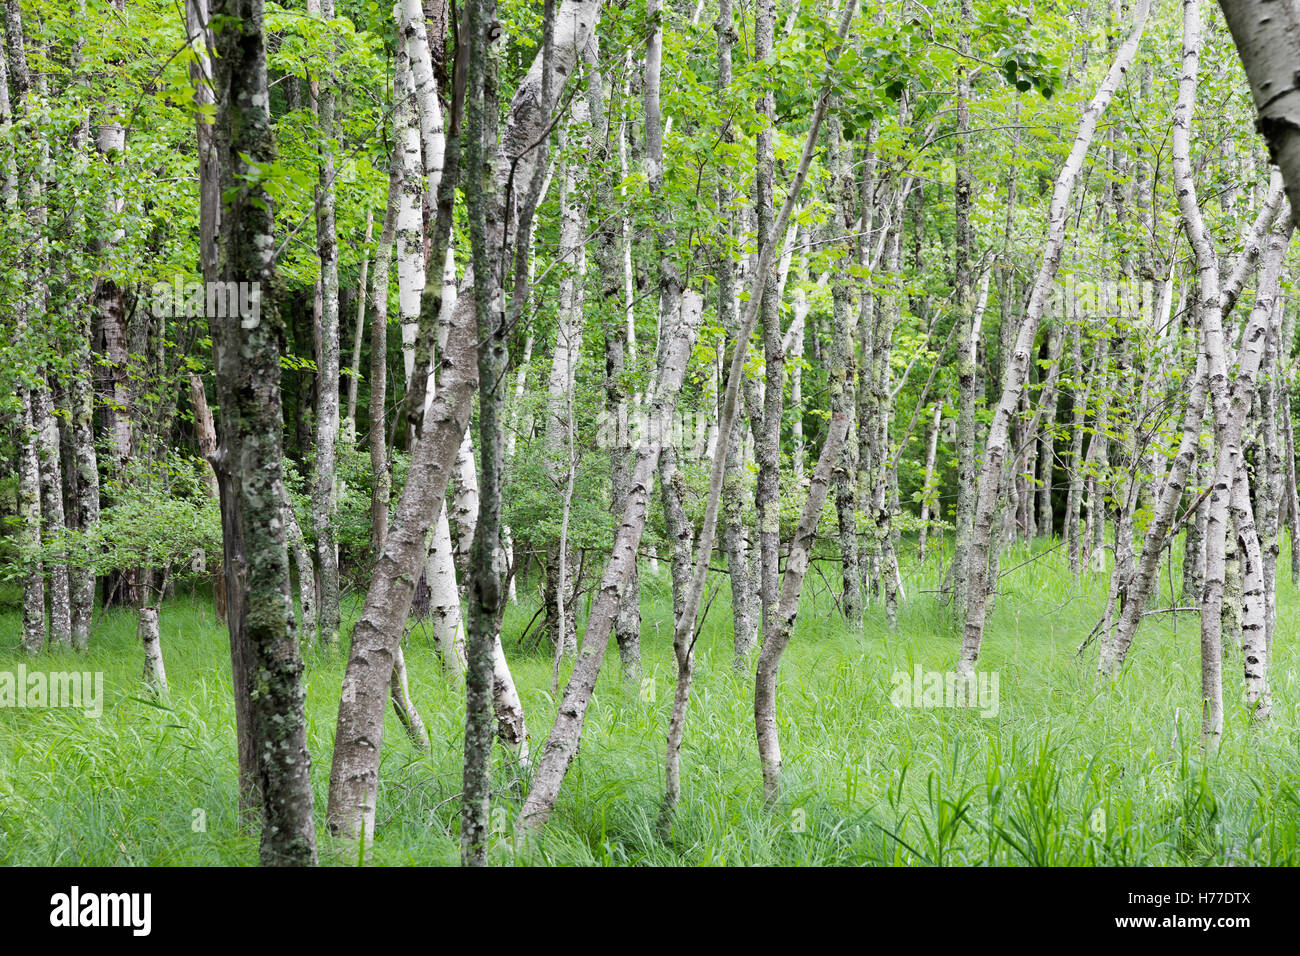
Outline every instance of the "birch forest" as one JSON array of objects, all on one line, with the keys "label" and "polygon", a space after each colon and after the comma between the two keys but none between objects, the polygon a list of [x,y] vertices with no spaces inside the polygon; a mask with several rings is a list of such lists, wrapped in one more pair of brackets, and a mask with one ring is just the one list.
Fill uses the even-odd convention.
[{"label": "birch forest", "polygon": [[765,865],[1233,866],[1300,864],[1300,499],[1297,488],[1300,334],[1292,207],[1300,208],[1300,5],[1293,0],[401,0],[0,0],[0,863],[15,865]]}]

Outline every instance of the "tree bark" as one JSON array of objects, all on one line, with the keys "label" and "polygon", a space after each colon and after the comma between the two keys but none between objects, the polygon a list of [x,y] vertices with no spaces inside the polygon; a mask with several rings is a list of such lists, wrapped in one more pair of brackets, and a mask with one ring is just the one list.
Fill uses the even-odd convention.
[{"label": "tree bark", "polygon": [[493,644],[497,634],[503,605],[499,564],[496,559],[502,501],[500,488],[504,437],[502,422],[507,354],[503,291],[497,274],[498,250],[491,248],[488,219],[496,205],[494,198],[493,158],[497,137],[497,75],[490,51],[492,25],[495,18],[496,0],[470,0],[465,9],[469,35],[465,154],[468,177],[466,189],[473,271],[479,405],[481,494],[472,548],[466,678],[466,710],[461,835],[462,865],[486,866],[489,837],[490,761],[493,738],[492,721]]},{"label": "tree bark", "polygon": [[223,26],[216,32],[215,83],[218,103],[216,133],[221,172],[219,275],[223,281],[257,283],[260,316],[255,321],[236,315],[210,320],[220,415],[220,444],[217,451],[237,718],[245,699],[259,781],[263,821],[260,854],[262,865],[315,865],[316,845],[300,658],[288,592],[288,560],[281,511],[283,498],[281,433],[280,356],[283,328],[269,291],[274,287],[273,202],[254,171],[274,162],[261,0],[213,0],[212,17]]},{"label": "tree bark", "polygon": [[[321,307],[317,361],[316,422],[312,500],[312,522],[316,539],[319,641],[322,647],[331,652],[338,648],[341,623],[340,575],[335,529],[337,446],[340,425],[339,404],[340,350],[338,252],[336,222],[334,137],[335,133],[335,78],[327,75],[320,88],[318,106],[319,133],[321,138],[317,192],[317,249],[320,266]],[[319,0],[319,15],[329,21],[335,17],[335,0]],[[332,51],[327,60],[327,70],[332,73],[334,58]],[[309,0],[309,13],[316,0]]]},{"label": "tree bark", "polygon": [[[594,33],[584,52],[588,78],[588,99],[593,130],[592,185],[596,222],[591,256],[599,276],[601,299],[608,303],[616,303],[624,289],[620,249],[622,212],[616,207],[613,191],[612,155],[614,138],[623,136],[622,124],[611,122],[610,96],[599,60],[597,38]],[[629,355],[628,318],[623,309],[608,308],[603,326],[605,414],[619,423],[629,415],[627,377]],[[641,678],[640,619],[638,576],[634,566],[614,627],[623,677],[628,684],[638,684]],[[610,512],[618,516],[624,511],[630,477],[631,449],[619,429],[608,449],[610,460]]]},{"label": "tree bark", "polygon": [[1257,127],[1267,143],[1271,160],[1280,168],[1285,178],[1287,194],[1292,211],[1300,209],[1300,83],[1294,65],[1300,61],[1300,12],[1292,3],[1278,3],[1271,0],[1220,0],[1220,5],[1247,75],[1258,114]]},{"label": "tree bark", "polygon": [[[852,248],[846,243],[836,253],[836,274],[832,289],[832,343],[829,367],[830,405],[832,416],[848,419],[849,423],[839,461],[835,463],[832,472],[838,528],[841,572],[841,611],[850,624],[860,624],[863,612],[857,524],[857,477],[859,453],[856,424],[857,402],[855,385],[857,372],[853,349],[853,332],[850,314],[852,296],[850,267]],[[832,229],[847,236],[853,232],[854,212],[854,192],[851,168],[838,119],[833,115],[826,124],[831,156],[832,192]],[[802,417],[803,411],[796,400],[796,415]],[[800,353],[796,358],[796,368],[803,357]],[[796,475],[802,477],[802,463]]]},{"label": "tree bark", "polygon": [[754,701],[756,731],[763,777],[764,798],[770,806],[780,795],[782,761],[776,719],[777,683],[780,659],[791,637],[803,578],[809,564],[810,553],[831,477],[831,470],[839,456],[850,424],[849,419],[837,417],[832,420],[824,446],[810,484],[809,491],[787,561],[776,629],[765,636],[757,667]]},{"label": "tree bark", "polygon": [[[195,373],[190,373],[190,403],[193,411],[198,442],[201,454],[208,466],[206,488],[210,499],[220,502],[220,486],[214,463],[218,447],[218,441],[214,419],[207,401],[205,388],[202,379]],[[227,622],[227,588],[223,561],[212,573],[212,583],[215,611],[218,621]]]},{"label": "tree bark", "polygon": [[[41,520],[42,537],[48,546],[56,545],[64,538],[67,528],[63,495],[63,478],[58,429],[54,414],[53,396],[47,383],[42,381],[32,391],[34,422],[38,432],[37,444],[40,474]],[[49,643],[55,647],[70,647],[72,642],[70,568],[65,554],[61,559],[47,560],[45,568],[49,581]]]},{"label": "tree bark", "polygon": [[[952,570],[954,619],[959,625],[965,622],[967,613],[970,552],[976,501],[976,383],[979,331],[973,315],[974,306],[970,270],[970,259],[974,249],[970,222],[972,174],[967,155],[968,145],[970,83],[964,61],[970,50],[969,34],[964,30],[959,37],[961,56],[956,62],[957,84],[954,191],[955,236],[954,241],[954,294],[958,309],[958,414],[956,439],[957,479],[954,550]],[[971,22],[971,0],[962,0],[960,9],[963,22]]]}]

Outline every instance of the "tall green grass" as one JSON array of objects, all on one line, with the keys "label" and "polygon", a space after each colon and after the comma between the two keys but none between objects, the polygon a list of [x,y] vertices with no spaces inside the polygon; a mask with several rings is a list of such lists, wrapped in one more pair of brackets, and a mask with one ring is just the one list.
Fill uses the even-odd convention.
[{"label": "tall green grass", "polygon": [[[945,607],[935,601],[938,565],[909,562],[899,628],[891,633],[877,604],[860,630],[847,627],[836,610],[834,563],[810,573],[792,643],[784,658],[779,707],[785,790],[779,806],[763,807],[749,681],[732,673],[728,590],[723,582],[697,645],[697,675],[683,753],[683,799],[668,837],[657,830],[665,730],[672,697],[671,602],[667,573],[641,575],[645,685],[624,689],[612,647],[589,711],[581,750],[568,776],[553,818],[541,838],[514,852],[508,835],[527,781],[502,752],[497,761],[492,818],[503,836],[492,857],[500,863],[613,865],[842,864],[936,865],[1285,864],[1300,862],[1300,765],[1296,753],[1300,693],[1295,642],[1300,606],[1289,580],[1281,581],[1273,672],[1274,716],[1266,728],[1251,727],[1242,704],[1240,651],[1225,661],[1226,728],[1219,753],[1206,759],[1199,751],[1199,635],[1196,615],[1168,613],[1147,618],[1121,679],[1109,690],[1095,686],[1096,647],[1074,653],[1105,605],[1105,577],[1088,574],[1077,589],[1058,550],[1002,578],[979,669],[999,672],[1000,710],[994,719],[964,709],[897,709],[889,702],[894,671],[953,669],[959,644]],[[99,720],[73,710],[0,710],[0,861],[10,864],[95,865],[254,864],[257,832],[237,819],[234,737],[227,636],[202,595],[177,598],[163,608],[162,635],[172,695],[164,704],[145,694],[132,613],[106,613],[87,657],[51,652],[28,667],[104,671],[106,703]],[[463,690],[443,675],[429,635],[416,624],[406,652],[414,697],[429,727],[431,754],[415,751],[390,713],[386,724],[377,823],[370,859],[373,864],[450,864],[457,861]],[[555,714],[548,649],[518,645],[537,604],[527,597],[505,615],[504,639],[527,714],[533,748],[539,751]],[[322,821],[344,656],[329,660],[307,653],[307,709],[318,817]],[[18,614],[11,606],[0,613],[0,671],[20,664]],[[321,862],[355,866],[357,853],[333,844],[321,827]],[[1032,555],[1020,546],[1003,557],[1004,570]]]}]

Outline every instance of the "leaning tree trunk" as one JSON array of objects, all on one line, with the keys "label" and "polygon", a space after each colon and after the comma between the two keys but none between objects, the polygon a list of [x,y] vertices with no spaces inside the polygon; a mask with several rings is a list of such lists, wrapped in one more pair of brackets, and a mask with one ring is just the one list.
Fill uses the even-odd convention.
[{"label": "leaning tree trunk", "polygon": [[780,658],[791,637],[804,575],[808,567],[817,526],[826,496],[833,466],[841,453],[843,443],[850,424],[849,419],[837,417],[832,420],[824,446],[810,484],[808,495],[790,551],[784,575],[780,611],[775,630],[767,634],[758,661],[754,700],[756,731],[762,771],[764,798],[771,805],[780,795],[782,761],[776,719],[777,682]]},{"label": "leaning tree trunk", "polygon": [[1083,114],[1073,145],[1054,186],[1049,215],[1048,235],[1043,258],[1021,320],[1012,356],[1003,377],[1002,393],[986,442],[972,536],[967,592],[968,607],[965,622],[959,671],[964,675],[973,675],[982,640],[988,596],[988,579],[992,521],[999,496],[1003,464],[1006,457],[1012,421],[1028,378],[1031,349],[1063,253],[1069,199],[1099,120],[1135,56],[1150,9],[1150,0],[1139,0],[1132,31],[1119,49],[1097,92]]},{"label": "leaning tree trunk", "polygon": [[610,631],[633,566],[646,518],[648,499],[665,429],[671,420],[697,329],[681,325],[663,331],[660,341],[665,354],[661,365],[664,375],[655,382],[646,406],[648,433],[637,446],[626,509],[622,515],[598,591],[587,620],[584,638],[552,730],[537,767],[532,788],[520,814],[520,823],[529,830],[542,827],[551,814],[564,777],[578,749],[582,727],[608,643]]},{"label": "leaning tree trunk", "polygon": [[[327,820],[333,832],[351,839],[373,832],[384,709],[394,659],[414,595],[420,565],[427,555],[426,538],[442,509],[448,481],[470,417],[473,396],[478,384],[476,306],[472,268],[462,278],[455,308],[451,311],[436,397],[426,403],[406,483],[358,623],[354,626],[337,727]],[[535,161],[527,149],[544,134],[548,117],[540,110],[541,59],[538,55],[513,97],[495,160],[494,210],[488,212],[489,249],[508,248],[516,233],[505,223],[504,188],[512,168],[518,182],[529,183]],[[559,7],[554,55],[558,75],[570,76],[579,51],[591,34],[600,7],[597,0],[564,0]]]}]

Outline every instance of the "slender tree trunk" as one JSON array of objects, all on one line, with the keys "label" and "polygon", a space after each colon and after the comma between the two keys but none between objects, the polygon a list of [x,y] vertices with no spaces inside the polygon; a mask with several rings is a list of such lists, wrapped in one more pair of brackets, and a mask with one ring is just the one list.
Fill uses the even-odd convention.
[{"label": "slender tree trunk", "polygon": [[1283,387],[1280,403],[1282,414],[1281,418],[1285,437],[1285,464],[1286,480],[1287,520],[1290,543],[1291,577],[1293,586],[1300,586],[1300,496],[1297,489],[1296,463],[1296,454],[1291,411],[1290,389]]},{"label": "slender tree trunk", "polygon": [[466,112],[467,207],[469,212],[477,341],[481,489],[478,518],[472,546],[466,684],[467,691],[461,834],[462,865],[485,866],[489,836],[490,758],[493,739],[492,716],[493,653],[503,606],[499,563],[496,559],[502,502],[500,486],[504,436],[502,425],[507,350],[503,292],[497,277],[498,251],[491,248],[488,218],[495,208],[493,166],[497,136],[497,75],[489,49],[496,0],[469,0],[466,17],[470,35]]},{"label": "slender tree trunk", "polygon": [[[796,481],[802,481],[805,474],[806,449],[803,423],[804,403],[802,384],[806,337],[806,321],[811,309],[806,290],[801,287],[794,290],[792,306],[793,316],[785,334],[783,345],[787,358],[791,359],[790,380],[791,406],[794,411],[793,420],[791,424],[792,440],[791,454],[793,475]],[[852,474],[850,479],[856,482],[856,474]],[[806,279],[806,268],[802,270],[805,274],[802,278]],[[842,294],[848,295],[847,288]]]},{"label": "slender tree trunk", "polygon": [[[587,133],[589,114],[586,98],[579,94],[572,99],[566,138],[575,154],[565,160],[561,176],[561,219],[559,257],[562,270],[557,311],[555,351],[548,384],[544,444],[547,476],[557,492],[562,492],[574,464],[568,453],[569,415],[582,348],[585,265],[586,202],[575,156],[586,154],[589,140]],[[546,583],[546,629],[560,658],[577,652],[576,621],[572,615],[561,622],[561,604],[570,604],[576,590],[570,554],[561,554],[557,540],[548,544]]]},{"label": "slender tree trunk", "polygon": [[[860,503],[869,502],[875,457],[874,440],[877,431],[872,409],[874,390],[873,376],[875,365],[873,360],[875,323],[874,296],[868,288],[859,291],[856,340],[859,368],[859,378],[857,392],[857,435],[858,453],[857,498]],[[858,183],[861,217],[857,242],[858,268],[868,275],[874,267],[872,234],[875,230],[876,152],[877,121],[873,119],[866,129],[860,149],[862,171]],[[872,567],[878,564],[874,551],[874,538],[868,537],[868,548],[859,547],[858,562],[864,600],[868,590],[867,583],[876,579],[870,573]]]},{"label": "slender tree trunk", "polygon": [[532,788],[520,814],[521,825],[530,830],[542,828],[552,811],[564,777],[578,749],[582,727],[624,588],[629,579],[646,518],[648,500],[664,432],[671,420],[697,329],[682,324],[662,331],[660,342],[665,354],[659,366],[664,372],[656,381],[646,404],[649,426],[637,448],[626,509],[619,521],[612,550],[588,618],[584,639],[558,711],[556,721],[536,769]]},{"label": "slender tree trunk", "polygon": [[[721,547],[726,558],[731,587],[733,638],[733,666],[738,674],[748,670],[752,652],[758,641],[758,624],[752,613],[756,590],[749,571],[749,551],[745,525],[749,481],[743,458],[743,447],[746,430],[738,415],[732,428],[724,434],[725,475],[721,501],[722,525]],[[749,343],[737,340],[741,318],[738,309],[736,261],[730,253],[731,244],[736,242],[737,218],[732,206],[736,194],[730,178],[735,172],[728,167],[718,178],[717,205],[725,218],[722,227],[728,252],[720,256],[717,271],[718,316],[727,336],[718,423],[721,429],[723,395],[729,385],[727,378],[736,351],[748,352]],[[720,0],[715,30],[718,44],[718,101],[722,103],[733,80],[732,49],[739,38],[735,30],[732,0]],[[735,143],[735,134],[731,123],[725,123],[719,135],[726,144]]]},{"label": "slender tree trunk", "polygon": [[398,212],[402,197],[404,168],[399,150],[395,148],[390,163],[389,187],[384,218],[369,293],[371,300],[371,316],[368,423],[368,446],[373,482],[371,502],[371,551],[375,561],[383,553],[386,539],[392,480],[386,444],[386,418],[388,355],[388,307],[390,264],[392,260]]},{"label": "slender tree trunk", "polygon": [[[72,428],[77,491],[72,524],[82,533],[92,533],[99,521],[100,507],[99,465],[93,430],[93,385],[88,367],[74,374],[71,386]],[[90,568],[73,565],[70,571],[72,645],[79,651],[88,650],[95,594],[95,572]],[[90,359],[89,328],[82,328],[79,353],[87,365]],[[217,600],[224,620],[225,592],[223,579]]]},{"label": "slender tree trunk", "polygon": [[780,795],[782,761],[776,719],[777,683],[780,659],[791,637],[803,578],[808,566],[812,546],[831,476],[831,470],[839,455],[850,423],[847,418],[834,418],[811,482],[809,492],[791,548],[784,577],[780,611],[775,630],[767,634],[758,661],[754,701],[756,729],[763,779],[764,798],[771,805]]},{"label": "slender tree trunk", "polygon": [[890,287],[878,303],[876,328],[873,336],[875,369],[872,378],[876,396],[873,411],[877,428],[876,453],[870,510],[876,553],[879,558],[879,580],[884,599],[887,620],[891,628],[897,628],[901,591],[897,555],[894,545],[892,485],[895,478],[890,432],[892,379],[890,365],[894,330],[900,318],[902,303],[899,288],[901,281],[902,214],[905,191],[900,191],[899,207],[892,234],[888,240],[885,269],[889,276]]},{"label": "slender tree trunk", "polygon": [[[417,144],[413,149],[415,163],[422,173],[407,186],[422,222],[424,210],[435,211],[436,215],[420,244],[421,259],[425,273],[441,262],[450,240],[451,212],[458,164],[457,104],[453,103],[451,137],[445,132],[424,8],[419,0],[402,0],[395,8],[400,44],[399,59],[404,59],[409,69],[406,86],[413,110],[409,121],[415,124]],[[440,298],[443,288],[435,282],[420,288],[424,300],[415,328],[403,330],[414,360],[405,397],[405,420],[411,434],[419,434],[423,413],[427,408],[434,340],[443,305]],[[444,167],[451,172],[446,189],[442,187]]]},{"label": "slender tree trunk", "polygon": [[1234,479],[1230,505],[1236,534],[1236,550],[1239,562],[1242,588],[1240,642],[1243,659],[1246,704],[1252,720],[1260,722],[1267,720],[1271,712],[1269,681],[1270,647],[1268,643],[1267,614],[1261,543],[1258,536],[1251,501],[1249,481],[1244,461],[1239,461]]},{"label": "slender tree trunk", "polygon": [[[859,565],[857,515],[857,477],[859,453],[855,419],[857,408],[855,386],[856,374],[850,313],[852,294],[850,283],[851,248],[846,242],[836,257],[837,275],[832,287],[832,347],[829,367],[830,407],[833,416],[847,419],[850,424],[843,444],[841,460],[834,464],[832,479],[835,485],[835,504],[838,523],[842,578],[841,610],[850,623],[859,624],[862,618],[861,574]],[[826,123],[833,179],[831,198],[835,206],[831,221],[834,229],[847,235],[853,232],[854,210],[854,189],[847,148],[842,139],[840,124],[834,115]],[[796,414],[801,417],[803,410],[796,401]],[[803,357],[796,356],[796,368]]]},{"label": "slender tree trunk", "polygon": [[[534,334],[530,331],[526,336],[516,375],[510,426],[506,433],[505,444],[505,460],[508,467],[513,460],[516,440],[524,426],[522,405],[527,383],[528,374],[534,342]],[[501,545],[502,551],[501,561],[511,570],[507,586],[507,600],[512,604],[517,604],[517,581],[520,576],[518,560],[515,554],[511,529],[503,524]]]},{"label": "slender tree trunk", "polygon": [[287,544],[298,579],[298,631],[306,639],[316,632],[318,618],[316,572],[311,550],[307,544],[291,501],[286,497],[283,508]]},{"label": "slender tree trunk", "polygon": [[[976,501],[976,385],[979,330],[974,317],[970,262],[974,248],[970,222],[972,174],[967,154],[968,146],[970,83],[964,59],[970,52],[970,35],[964,31],[959,36],[960,57],[955,64],[957,75],[954,200],[955,226],[954,251],[954,293],[958,310],[958,414],[956,439],[957,479],[954,553],[952,569],[954,619],[960,624],[966,622],[970,553]],[[971,22],[971,0],[960,0],[962,22]],[[981,281],[987,286],[987,270]]]},{"label": "slender tree trunk", "polygon": [[[767,640],[779,609],[780,493],[779,483],[780,443],[783,409],[785,360],[779,310],[780,303],[774,283],[766,275],[762,281],[761,325],[764,348],[765,383],[761,420],[757,423],[755,452],[759,468],[755,498],[760,556],[759,587],[763,641]],[[774,130],[776,123],[775,97],[770,76],[759,88],[757,107],[760,128],[756,138],[755,181],[755,207],[758,248],[774,246],[778,234],[774,228]],[[776,0],[757,0],[754,33],[754,61],[765,61],[773,49]]]},{"label": "slender tree trunk", "polygon": [[928,535],[931,522],[931,504],[936,491],[934,481],[938,441],[942,423],[943,403],[935,402],[932,421],[928,433],[920,516],[920,528],[918,538],[918,556],[920,561],[924,562],[927,556]]},{"label": "slender tree trunk", "polygon": [[[206,488],[210,499],[220,502],[220,486],[214,463],[218,447],[218,441],[215,424],[206,396],[206,392],[201,378],[196,373],[190,373],[190,401],[194,416],[198,442],[201,454],[208,464]],[[227,589],[224,562],[213,572],[212,583],[215,611],[218,619],[224,624],[227,620]],[[307,633],[304,629],[300,628],[300,633]]]},{"label": "slender tree trunk", "polygon": [[[588,72],[588,93],[593,135],[592,173],[593,206],[597,213],[592,258],[598,273],[602,300],[610,304],[619,300],[624,279],[619,251],[621,211],[616,208],[612,185],[614,138],[623,136],[621,123],[612,122],[609,93],[599,59],[595,34],[584,52]],[[603,325],[605,414],[618,424],[628,420],[628,318],[624,310],[607,308]],[[640,616],[637,571],[634,566],[614,627],[624,681],[634,685],[641,679]],[[620,426],[608,446],[610,461],[610,512],[615,515],[622,514],[627,500],[631,451]],[[719,268],[729,268],[729,262]]]},{"label": "slender tree trunk", "polygon": [[[335,529],[337,444],[339,433],[339,384],[340,354],[338,252],[335,206],[335,164],[333,140],[335,133],[335,78],[326,75],[319,92],[318,117],[321,140],[317,193],[317,248],[320,265],[321,306],[317,362],[316,423],[312,501],[312,522],[316,540],[319,639],[323,648],[330,651],[337,649],[341,624],[340,577]],[[319,0],[318,15],[329,21],[335,17],[335,0]],[[328,68],[332,73],[334,55],[328,56]],[[318,0],[309,0],[309,14],[312,6]]]},{"label": "slender tree trunk", "polygon": [[146,573],[141,587],[142,603],[137,612],[137,634],[144,652],[143,680],[155,696],[164,700],[170,695],[160,640],[159,620],[161,589],[152,587],[156,579],[160,585],[166,576]]},{"label": "slender tree trunk", "polygon": [[1265,602],[1264,645],[1271,651],[1276,622],[1276,589],[1277,563],[1280,551],[1280,520],[1284,475],[1282,464],[1282,444],[1278,426],[1279,367],[1278,360],[1282,321],[1278,315],[1272,319],[1266,348],[1265,371],[1259,386],[1258,405],[1260,434],[1259,469],[1261,473],[1257,482],[1257,499],[1256,518],[1261,538],[1262,556],[1262,581]]},{"label": "slender tree trunk", "polygon": [[30,654],[36,654],[44,650],[46,639],[46,594],[44,568],[38,554],[42,542],[41,513],[40,439],[33,412],[35,389],[25,387],[20,390],[21,403],[18,514],[21,524],[21,539],[24,547],[31,555],[27,557],[23,585],[23,648]]},{"label": "slender tree trunk", "polygon": [[[370,260],[368,256],[362,258],[358,287],[356,319],[347,391],[347,411],[342,424],[342,431],[345,441],[353,446],[356,441],[356,416],[359,386],[361,378],[361,361],[367,300]],[[367,221],[365,237],[365,245],[369,246],[373,237],[373,210],[367,208]]]},{"label": "slender tree trunk", "polygon": [[1043,416],[1039,462],[1039,478],[1037,508],[1037,532],[1050,537],[1054,536],[1054,516],[1052,498],[1059,391],[1058,384],[1065,330],[1063,325],[1054,325],[1048,335],[1048,355],[1055,374],[1050,376],[1048,384],[1044,388],[1041,401]]},{"label": "slender tree trunk", "polygon": [[1084,425],[1092,395],[1092,386],[1098,374],[1100,353],[1096,352],[1087,373],[1083,367],[1083,328],[1076,320],[1072,334],[1072,414],[1069,483],[1065,514],[1065,535],[1067,542],[1070,567],[1076,582],[1081,572],[1084,547],[1081,519],[1085,473],[1084,452]]}]

